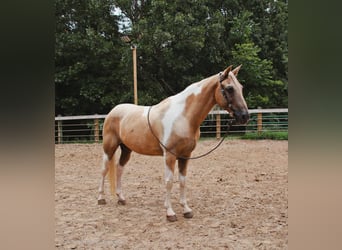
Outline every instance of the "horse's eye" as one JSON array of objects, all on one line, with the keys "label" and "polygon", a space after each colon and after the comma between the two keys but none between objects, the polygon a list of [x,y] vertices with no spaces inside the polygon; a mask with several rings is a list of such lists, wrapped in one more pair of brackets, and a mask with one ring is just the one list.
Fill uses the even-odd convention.
[{"label": "horse's eye", "polygon": [[227,86],[226,88],[228,92],[228,93],[233,94],[234,90],[235,89],[231,86]]}]

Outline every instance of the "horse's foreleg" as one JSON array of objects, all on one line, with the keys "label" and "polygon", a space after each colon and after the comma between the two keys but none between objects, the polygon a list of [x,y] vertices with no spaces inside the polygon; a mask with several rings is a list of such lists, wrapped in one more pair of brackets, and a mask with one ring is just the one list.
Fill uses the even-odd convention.
[{"label": "horse's foreleg", "polygon": [[190,209],[187,203],[185,187],[186,181],[186,176],[188,160],[180,159],[178,160],[179,174],[180,192],[180,203],[183,207],[183,214],[185,218],[192,218],[193,216],[193,215],[191,207]]},{"label": "horse's foreleg", "polygon": [[173,184],[173,179],[175,163],[176,159],[173,155],[167,154],[166,153],[165,160],[165,173],[166,193],[166,197],[164,205],[165,205],[167,216],[168,221],[173,222],[177,220],[176,214],[175,213],[172,208],[171,201],[171,192]]}]

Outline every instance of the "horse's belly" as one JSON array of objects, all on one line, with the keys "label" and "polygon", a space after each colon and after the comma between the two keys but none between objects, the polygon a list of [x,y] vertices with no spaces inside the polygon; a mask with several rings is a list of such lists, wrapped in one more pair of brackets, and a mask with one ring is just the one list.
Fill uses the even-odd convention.
[{"label": "horse's belly", "polygon": [[121,127],[120,132],[120,136],[123,143],[131,150],[140,154],[151,155],[162,155],[163,152],[158,142],[155,138],[151,133],[149,129],[144,122],[139,122],[136,120],[126,123],[125,127]]},{"label": "horse's belly", "polygon": [[140,136],[141,137],[135,137],[133,136],[132,138],[128,136],[123,141],[124,144],[131,150],[140,154],[149,155],[163,155],[163,152],[159,144],[153,143],[151,143],[151,140],[147,140]]}]

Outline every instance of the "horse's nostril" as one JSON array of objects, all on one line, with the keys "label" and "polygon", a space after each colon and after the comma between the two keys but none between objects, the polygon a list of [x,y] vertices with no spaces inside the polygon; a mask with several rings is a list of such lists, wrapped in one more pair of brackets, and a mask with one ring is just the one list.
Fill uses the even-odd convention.
[{"label": "horse's nostril", "polygon": [[246,112],[245,111],[242,115],[242,120],[243,120],[247,122],[249,119],[249,114]]}]

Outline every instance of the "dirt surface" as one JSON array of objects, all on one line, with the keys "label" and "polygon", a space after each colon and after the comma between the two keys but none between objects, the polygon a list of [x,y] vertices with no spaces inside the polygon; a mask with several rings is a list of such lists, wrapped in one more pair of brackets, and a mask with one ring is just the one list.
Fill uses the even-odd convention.
[{"label": "dirt surface", "polygon": [[[172,196],[173,208],[179,220],[172,223],[166,221],[166,211],[163,206],[165,194],[164,175],[164,166],[162,157],[141,156],[133,152],[131,159],[126,166],[123,178],[123,188],[127,202],[126,206],[118,205],[116,197],[109,196],[109,184],[107,179],[105,185],[107,205],[97,205],[97,196],[102,158],[102,144],[77,144],[55,145],[55,247],[61,249],[288,249],[288,243],[288,142],[264,140],[260,141],[242,140],[227,140],[214,152],[204,158],[190,161],[188,169],[187,188],[188,205],[193,209],[194,215],[193,219],[187,219],[182,216],[182,207],[179,203],[179,180],[174,181]],[[215,140],[199,141],[193,156],[206,152],[216,144]],[[178,169],[174,174],[178,177]]]}]

